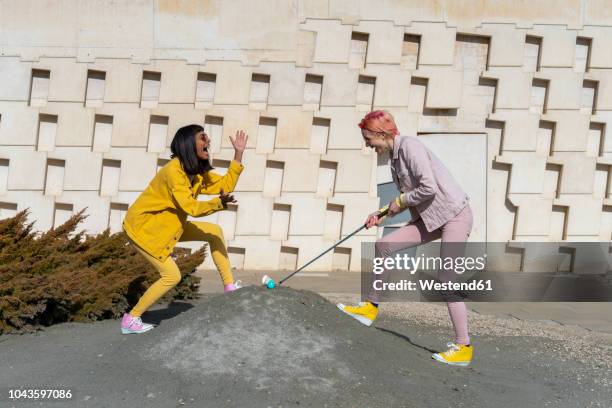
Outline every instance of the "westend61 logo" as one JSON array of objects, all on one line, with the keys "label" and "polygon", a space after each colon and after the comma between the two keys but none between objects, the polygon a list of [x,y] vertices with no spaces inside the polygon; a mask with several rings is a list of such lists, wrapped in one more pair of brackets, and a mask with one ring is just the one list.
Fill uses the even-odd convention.
[{"label": "westend61 logo", "polygon": [[386,270],[402,270],[407,271],[411,274],[415,274],[419,270],[452,270],[458,274],[462,274],[466,271],[479,270],[484,270],[486,266],[485,259],[487,255],[476,257],[452,257],[426,256],[424,254],[414,257],[407,254],[397,254],[393,257],[377,257],[373,258],[373,265],[372,272],[376,274],[381,274]]}]

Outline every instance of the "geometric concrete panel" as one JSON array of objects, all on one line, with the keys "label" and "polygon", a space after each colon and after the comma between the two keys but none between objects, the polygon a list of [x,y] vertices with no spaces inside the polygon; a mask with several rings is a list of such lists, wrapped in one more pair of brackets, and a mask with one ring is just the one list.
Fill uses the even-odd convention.
[{"label": "geometric concrete panel", "polygon": [[216,77],[214,103],[218,105],[229,104],[235,105],[239,104],[241,105],[249,103],[249,99],[250,85],[252,77],[252,73],[250,68],[242,66],[239,62],[231,61],[209,61],[206,65],[201,67],[201,71],[216,73]]},{"label": "geometric concrete panel", "polygon": [[350,266],[351,258],[351,248],[337,247],[333,250],[333,257],[331,270],[336,271],[341,270],[339,271],[349,270]]},{"label": "geometric concrete panel", "polygon": [[57,123],[58,117],[55,115],[40,114],[39,117],[38,135],[37,142],[37,151],[52,151],[55,149],[57,130]]},{"label": "geometric concrete panel", "polygon": [[0,158],[0,196],[6,194],[8,189],[9,166],[10,161],[9,160],[4,158]]},{"label": "geometric concrete panel", "polygon": [[612,27],[608,26],[585,25],[581,31],[580,35],[590,39],[589,61],[589,68],[608,68],[612,67],[612,55],[609,51],[609,47],[607,44],[612,35]]},{"label": "geometric concrete panel", "polygon": [[260,154],[267,153],[273,153],[274,151],[277,127],[277,118],[271,117],[267,117],[261,116],[259,120],[259,126],[257,136],[257,143],[256,152]]},{"label": "geometric concrete panel", "polygon": [[503,154],[503,163],[512,163],[512,168],[508,190],[508,194],[539,194],[542,192],[546,163],[546,157],[538,156],[530,152],[516,152],[510,151]]},{"label": "geometric concrete panel", "polygon": [[398,26],[389,21],[366,21],[362,20],[358,26],[355,26],[354,30],[359,32],[368,33],[369,41],[368,40],[367,64],[390,64],[398,65],[401,61],[401,54],[404,36],[404,27]]},{"label": "geometric concrete panel", "polygon": [[127,104],[123,103],[114,103],[112,104],[106,103],[103,108],[96,109],[96,114],[109,116],[113,117],[111,147],[146,147],[148,143],[148,138],[150,123],[150,115],[147,110],[139,108],[138,104],[131,103]]},{"label": "geometric concrete panel", "polygon": [[269,236],[270,232],[272,215],[273,211],[274,198],[262,197],[260,193],[252,192],[235,192],[234,196],[238,202],[236,229],[235,236],[250,235],[260,235]]},{"label": "geometric concrete panel", "polygon": [[[291,212],[293,215],[290,220],[289,231],[289,235],[323,235],[325,227],[325,221],[327,200],[324,198],[316,198],[310,193],[284,193],[279,197],[275,198],[275,204],[291,205]],[[300,214],[308,214],[307,217],[300,216]]]},{"label": "geometric concrete panel", "polygon": [[[340,232],[343,237],[355,231],[358,227],[364,223],[368,215],[380,208],[378,197],[371,197],[365,193],[356,194],[350,193],[338,193],[328,200],[328,213],[330,211],[329,206],[337,206],[331,209],[342,207],[342,228]],[[372,237],[376,237],[376,228],[362,229],[357,235],[359,236]]]},{"label": "geometric concrete panel", "polygon": [[265,110],[268,102],[268,98],[270,86],[270,75],[257,73],[253,73],[252,76],[250,91],[249,102],[251,109]]},{"label": "geometric concrete panel", "polygon": [[568,236],[593,236],[594,239],[599,235],[602,211],[602,199],[595,198],[590,195],[584,194],[562,194],[559,199],[555,200],[555,204],[562,205],[569,207],[567,226],[566,230]]},{"label": "geometric concrete panel", "polygon": [[87,68],[91,70],[105,72],[104,102],[136,103],[140,103],[143,71],[143,65],[132,63],[130,59],[113,59],[99,58],[93,63],[88,64]]},{"label": "geometric concrete panel", "polygon": [[598,84],[596,81],[592,81],[584,80],[582,86],[580,108],[581,113],[590,114],[596,114],[596,106],[598,90]]},{"label": "geometric concrete panel", "polygon": [[355,111],[354,107],[322,107],[320,113],[314,116],[325,118],[334,118],[329,121],[329,133],[327,145],[327,149],[354,149],[359,150],[362,148],[363,142],[360,129],[357,126],[363,116],[363,113]]},{"label": "geometric concrete panel", "polygon": [[310,148],[311,127],[313,122],[313,116],[312,112],[304,112],[293,107],[274,107],[270,106],[267,112],[277,118],[277,125],[274,143],[274,148]]},{"label": "geometric concrete panel", "polygon": [[542,115],[542,120],[554,122],[554,144],[553,148],[555,152],[564,151],[580,151],[585,152],[587,148],[590,122],[591,116],[588,114],[583,114],[576,110],[560,110],[556,111],[549,111],[544,115]]},{"label": "geometric concrete panel", "polygon": [[523,70],[526,72],[535,72],[539,70],[541,52],[542,40],[540,37],[536,37],[527,35],[525,39],[525,50],[523,60]]},{"label": "geometric concrete panel", "polygon": [[334,194],[334,190],[337,168],[337,163],[333,162],[325,161],[321,160],[320,164],[318,180],[318,185],[316,195],[318,197],[332,197]]},{"label": "geometric concrete panel", "polygon": [[266,163],[266,169],[264,179],[264,185],[262,195],[264,197],[276,197],[280,196],[282,187],[284,167],[284,163],[276,161],[268,160]]},{"label": "geometric concrete panel", "polygon": [[359,150],[330,150],[320,158],[328,162],[337,163],[337,169],[335,172],[335,179],[334,192],[358,193],[365,192],[369,192],[372,174],[372,160],[369,155],[365,155]]},{"label": "geometric concrete panel", "polygon": [[105,115],[95,115],[92,147],[92,151],[97,152],[105,152],[109,150],[111,145],[113,124],[113,117]]},{"label": "geometric concrete panel", "polygon": [[100,183],[100,176],[102,168],[102,154],[93,152],[87,147],[58,147],[55,151],[48,154],[48,159],[60,160],[64,162],[65,172],[63,182],[63,187],[64,191],[98,191]]},{"label": "geometric concrete panel", "polygon": [[357,32],[353,31],[351,35],[351,41],[349,59],[348,66],[352,69],[358,69],[365,68],[366,60],[366,54],[368,49],[368,45],[369,35],[366,33]]},{"label": "geometric concrete panel", "polygon": [[529,112],[536,114],[541,114],[546,112],[547,106],[546,106],[549,84],[549,82],[545,80],[537,78],[534,78],[531,84],[531,89],[529,99]]},{"label": "geometric concrete panel", "polygon": [[316,63],[324,62],[325,63],[348,63],[351,42],[352,28],[350,25],[343,25],[339,20],[307,20],[305,24],[300,25],[300,29],[316,32],[316,43],[313,61]]},{"label": "geometric concrete panel", "polygon": [[278,268],[279,270],[288,271],[292,271],[297,269],[297,265],[298,259],[299,248],[293,247],[281,246],[280,253]]},{"label": "geometric concrete panel", "polygon": [[291,212],[291,206],[282,204],[274,204],[272,218],[271,223],[271,227],[270,236],[271,240],[275,240],[282,241],[287,240],[288,235]]},{"label": "geometric concrete panel", "polygon": [[453,63],[457,28],[447,27],[446,23],[435,23],[415,22],[405,30],[411,34],[421,34],[421,41],[419,55],[419,63],[425,65],[452,65]]},{"label": "geometric concrete panel", "polygon": [[296,67],[294,63],[262,62],[259,67],[270,75],[268,102],[269,105],[289,105],[293,106],[302,104],[304,95],[304,81],[307,76],[304,69]]},{"label": "geometric concrete panel", "polygon": [[568,30],[565,25],[544,25],[534,24],[533,29],[528,31],[528,34],[543,38],[541,52],[540,67],[562,67],[569,68],[573,67],[577,32],[574,30]]},{"label": "geometric concrete panel", "polygon": [[287,192],[307,192],[312,196],[317,189],[320,159],[318,155],[312,155],[308,149],[278,149],[272,154],[268,155],[268,160],[280,161],[284,163],[284,171],[282,185],[283,194]]},{"label": "geometric concrete panel", "polygon": [[111,148],[110,152],[105,152],[103,156],[104,159],[116,160],[121,162],[121,168],[119,186],[119,191],[143,191],[156,173],[158,156],[156,153],[149,153],[140,148]]},{"label": "geometric concrete panel", "polygon": [[510,194],[509,197],[511,204],[518,207],[517,212],[517,217],[515,227],[515,234],[518,240],[531,236],[537,237],[534,239],[541,239],[548,236],[550,232],[550,222],[553,204],[552,199],[543,198],[535,194]]},{"label": "geometric concrete panel", "polygon": [[543,68],[537,76],[549,81],[546,109],[579,109],[581,104],[581,96],[583,81],[583,74],[574,72],[572,69]]},{"label": "geometric concrete panel", "polygon": [[314,154],[325,154],[327,150],[330,130],[330,119],[314,117],[312,123],[311,133],[310,138],[310,152]]},{"label": "geometric concrete panel", "polygon": [[[293,269],[300,268],[312,260],[330,246],[330,241],[326,240],[322,237],[316,236],[290,235],[287,241],[283,241],[283,246],[287,248],[293,248],[297,249],[297,258],[295,267]],[[330,251],[314,262],[303,270],[304,272],[313,271],[329,271],[332,269],[333,255],[333,251]]]},{"label": "geometric concrete panel", "polygon": [[2,83],[2,87],[0,87],[0,101],[13,101],[28,102],[32,72],[31,67],[31,63],[21,62],[19,57],[12,57],[2,56],[0,59],[0,83]]},{"label": "geometric concrete panel", "polygon": [[94,109],[84,108],[82,104],[78,104],[67,102],[49,102],[46,107],[40,109],[41,115],[43,114],[50,117],[53,116],[57,118],[57,126],[55,140],[55,146],[78,146],[87,147],[91,146],[92,138],[92,131],[94,128],[94,120],[95,114]]},{"label": "geometric concrete panel", "polygon": [[360,75],[358,79],[357,91],[356,96],[356,100],[357,110],[364,111],[369,111],[373,109],[374,97],[375,93],[376,81],[376,77],[370,76]]},{"label": "geometric concrete panel", "polygon": [[232,240],[227,243],[229,252],[231,265],[239,269],[256,270],[274,270],[278,269],[280,261],[280,253],[281,241],[271,241],[268,236],[246,235],[244,236],[237,236]]},{"label": "geometric concrete panel", "polygon": [[119,184],[121,172],[121,162],[117,160],[104,159],[102,163],[102,171],[100,181],[100,187],[99,192],[100,196],[107,196],[111,197],[116,195],[119,190]]},{"label": "geometric concrete panel", "polygon": [[500,66],[505,67],[515,66],[520,68],[523,64],[525,49],[525,31],[517,29],[514,24],[482,24],[482,30],[479,34],[490,36],[490,41],[488,62],[490,67]]},{"label": "geometric concrete panel", "polygon": [[343,64],[313,64],[313,71],[325,78],[325,84],[322,88],[321,103],[322,107],[328,106],[332,107],[347,106],[355,107],[356,101],[356,90],[359,74],[358,70],[352,70]]},{"label": "geometric concrete panel", "polygon": [[152,152],[163,153],[166,149],[166,143],[168,136],[168,117],[162,116],[151,115],[150,119],[149,132],[148,144],[147,151]]},{"label": "geometric concrete panel", "polygon": [[588,59],[590,52],[592,40],[590,39],[578,37],[576,41],[575,60],[574,67],[574,71],[583,73],[588,71],[589,65],[588,67],[589,62]]},{"label": "geometric concrete panel", "polygon": [[195,100],[196,108],[200,109],[209,108],[211,107],[214,100],[215,91],[216,85],[216,74],[203,72],[198,72],[197,77],[196,93]]},{"label": "geometric concrete panel", "polygon": [[140,107],[144,109],[149,109],[156,108],[158,104],[159,100],[161,85],[161,72],[143,71],[142,77],[142,81],[141,102]]},{"label": "geometric concrete panel", "polygon": [[26,145],[35,146],[37,137],[39,109],[30,107],[24,102],[10,102],[0,101],[0,144],[4,146],[7,145]]},{"label": "geometric concrete panel", "polygon": [[336,241],[340,238],[342,226],[343,210],[343,206],[334,204],[327,204],[325,220],[324,224],[325,228],[323,235],[324,238],[332,241]]},{"label": "geometric concrete panel", "polygon": [[463,79],[463,71],[456,71],[453,67],[435,66],[421,66],[418,71],[414,75],[428,79],[425,107],[435,109],[450,109],[459,108],[461,104],[462,87]]},{"label": "geometric concrete panel", "polygon": [[405,33],[403,38],[401,60],[401,67],[405,69],[414,70],[418,69],[419,57],[420,44],[421,40],[419,35],[415,35],[407,33]]},{"label": "geometric concrete panel", "polygon": [[36,107],[41,107],[46,106],[49,94],[50,72],[49,70],[32,69],[32,75],[31,80],[30,91],[29,106]]},{"label": "geometric concrete panel", "polygon": [[204,121],[204,131],[208,136],[211,141],[209,147],[209,151],[213,153],[217,153],[221,148],[222,141],[223,135],[223,123],[224,119],[221,117],[206,115]]},{"label": "geometric concrete panel", "polygon": [[596,167],[596,157],[586,157],[583,152],[557,152],[550,158],[557,164],[563,166],[561,175],[560,190],[560,194],[587,194],[591,195],[593,192],[594,179]]},{"label": "geometric concrete panel", "polygon": [[533,114],[526,110],[512,110],[496,110],[496,113],[489,116],[489,119],[504,122],[503,133],[503,139],[501,149],[504,153],[508,151],[530,151],[535,152],[537,144],[537,137],[540,120],[540,115]]},{"label": "geometric concrete panel", "polygon": [[73,58],[40,58],[39,61],[32,64],[34,69],[48,69],[51,74],[51,79],[49,85],[48,101],[78,103],[83,106],[85,99],[85,91],[87,84],[87,64],[83,63],[79,63]]},{"label": "geometric concrete panel", "polygon": [[128,209],[128,205],[123,203],[119,203],[111,202],[110,207],[108,223],[108,227],[111,234],[123,231],[122,230],[122,224]]},{"label": "geometric concrete panel", "polygon": [[321,101],[321,96],[323,84],[323,76],[310,74],[306,74],[304,86],[303,103],[303,108],[306,109],[319,110]]},{"label": "geometric concrete panel", "polygon": [[189,65],[181,60],[156,60],[146,69],[150,69],[160,72],[163,80],[161,79],[158,97],[159,103],[181,103],[194,104],[196,92],[198,69],[198,65]]},{"label": "geometric concrete panel", "polygon": [[485,74],[486,77],[497,78],[496,102],[496,109],[526,109],[529,107],[530,95],[533,75],[529,73],[523,72],[522,67],[495,67],[488,70]]},{"label": "geometric concrete panel", "polygon": [[85,106],[89,107],[96,108],[102,107],[104,102],[105,84],[106,73],[104,72],[92,70],[88,70],[87,75],[87,80],[86,97]]},{"label": "geometric concrete panel", "polygon": [[65,165],[65,161],[61,160],[52,159],[48,159],[47,162],[45,189],[44,194],[50,196],[58,196],[62,194],[63,187],[64,181]]},{"label": "geometric concrete panel", "polygon": [[376,85],[377,91],[375,95],[374,104],[377,108],[381,108],[397,106],[401,107],[408,105],[409,95],[409,91],[411,80],[411,75],[410,71],[405,70],[396,65],[371,65],[363,72],[376,78]]},{"label": "geometric concrete panel", "polygon": [[43,190],[44,186],[46,167],[46,153],[37,151],[28,146],[2,146],[2,152],[3,158],[9,159],[8,184],[8,190]]}]

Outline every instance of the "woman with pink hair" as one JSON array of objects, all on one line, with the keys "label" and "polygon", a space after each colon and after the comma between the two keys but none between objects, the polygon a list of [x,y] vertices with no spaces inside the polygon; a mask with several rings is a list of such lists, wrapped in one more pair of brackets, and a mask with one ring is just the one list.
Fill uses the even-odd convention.
[{"label": "woman with pink hair", "polygon": [[[388,217],[392,217],[410,207],[413,218],[408,224],[378,240],[375,245],[375,257],[389,257],[392,253],[441,238],[441,258],[462,256],[473,225],[473,216],[469,203],[469,197],[462,189],[445,166],[417,137],[400,135],[392,115],[386,111],[378,110],[367,114],[359,124],[366,146],[375,150],[378,155],[389,153],[391,160],[391,169],[392,177],[400,192],[399,196],[388,204]],[[452,365],[467,366],[471,361],[473,352],[468,333],[467,311],[462,297],[453,291],[441,291],[441,295],[446,302],[455,333],[454,342],[448,343],[448,350],[431,355],[438,361]],[[373,289],[365,301],[356,306],[337,305],[341,310],[369,327],[378,315],[378,294]],[[367,229],[376,225],[383,221],[379,210],[367,216],[366,222]],[[454,281],[455,271],[451,269],[440,269],[438,278],[441,282]],[[386,278],[387,273],[376,278]],[[452,241],[453,245],[443,245]]]}]

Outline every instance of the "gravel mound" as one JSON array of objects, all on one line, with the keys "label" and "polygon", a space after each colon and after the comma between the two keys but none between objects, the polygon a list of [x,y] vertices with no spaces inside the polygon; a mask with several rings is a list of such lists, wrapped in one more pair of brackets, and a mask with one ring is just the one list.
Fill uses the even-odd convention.
[{"label": "gravel mound", "polygon": [[457,381],[456,389],[463,388],[453,370],[437,366],[431,360],[430,351],[411,345],[408,339],[392,333],[366,327],[339,311],[336,306],[318,294],[284,287],[272,290],[251,286],[226,295],[215,297],[165,322],[152,333],[145,357],[192,381],[200,379],[202,384],[215,390],[212,397],[220,402],[232,402],[240,406],[259,406],[263,403],[277,405],[336,406],[404,406],[409,407],[432,406],[440,389],[441,381],[448,384]]}]

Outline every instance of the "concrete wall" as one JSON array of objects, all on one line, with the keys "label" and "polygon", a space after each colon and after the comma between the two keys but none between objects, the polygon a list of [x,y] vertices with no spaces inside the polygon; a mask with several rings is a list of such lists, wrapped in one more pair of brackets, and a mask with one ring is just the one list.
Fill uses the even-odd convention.
[{"label": "concrete wall", "polygon": [[[223,226],[234,266],[254,269],[295,268],[355,229],[378,205],[377,184],[391,181],[387,165],[364,148],[356,125],[367,110],[385,108],[395,116],[403,134],[418,135],[447,163],[471,197],[476,217],[472,241],[591,241],[612,239],[612,205],[609,179],[612,154],[608,123],[612,118],[612,10],[605,1],[364,1],[328,0],[294,1],[4,1],[0,2],[0,218],[28,207],[39,231],[49,229],[85,206],[90,216],[82,226],[89,232],[119,229],[126,210],[168,158],[168,146],[177,128],[189,123],[204,123],[213,140],[214,165],[222,172],[233,155],[228,136],[243,128],[250,136],[244,159],[246,169],[237,187],[238,206],[206,218]],[[360,241],[374,240],[381,231],[364,231],[312,266],[312,270],[360,269]]]}]

